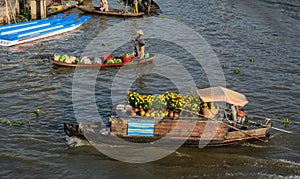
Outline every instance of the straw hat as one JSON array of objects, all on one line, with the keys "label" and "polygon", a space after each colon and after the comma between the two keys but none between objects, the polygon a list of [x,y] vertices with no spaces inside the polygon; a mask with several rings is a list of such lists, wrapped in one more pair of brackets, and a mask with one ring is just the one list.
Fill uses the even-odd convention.
[{"label": "straw hat", "polygon": [[142,30],[138,30],[137,33],[141,35],[145,35],[144,34]]}]

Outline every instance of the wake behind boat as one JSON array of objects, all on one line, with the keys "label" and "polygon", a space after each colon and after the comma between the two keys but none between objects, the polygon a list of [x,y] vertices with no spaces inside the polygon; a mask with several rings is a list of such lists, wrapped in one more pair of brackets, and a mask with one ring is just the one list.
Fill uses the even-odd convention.
[{"label": "wake behind boat", "polygon": [[76,14],[71,14],[65,18],[63,14],[59,14],[53,18],[48,18],[41,20],[26,22],[16,24],[12,25],[8,25],[0,27],[0,46],[11,46],[16,45],[27,42],[33,41],[39,39],[48,37],[66,32],[73,30],[77,28],[84,23],[91,17],[87,16],[83,16],[78,19],[76,19],[78,15]]}]

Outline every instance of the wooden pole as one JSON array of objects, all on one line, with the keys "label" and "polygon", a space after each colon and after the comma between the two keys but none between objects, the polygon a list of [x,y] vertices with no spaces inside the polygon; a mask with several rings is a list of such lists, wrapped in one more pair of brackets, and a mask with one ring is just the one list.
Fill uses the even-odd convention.
[{"label": "wooden pole", "polygon": [[147,4],[148,8],[147,6],[148,14],[149,15],[150,15],[151,5],[151,0],[148,0],[148,6]]},{"label": "wooden pole", "polygon": [[7,23],[10,24],[11,22],[9,14],[8,5],[8,0],[5,0],[6,7],[6,11]]},{"label": "wooden pole", "polygon": [[12,10],[12,6],[10,0],[6,0],[9,2],[10,11],[11,11],[14,22],[15,24],[16,22],[16,20],[13,9]]},{"label": "wooden pole", "polygon": [[126,0],[125,7],[125,13],[129,12],[128,11],[128,0]]}]

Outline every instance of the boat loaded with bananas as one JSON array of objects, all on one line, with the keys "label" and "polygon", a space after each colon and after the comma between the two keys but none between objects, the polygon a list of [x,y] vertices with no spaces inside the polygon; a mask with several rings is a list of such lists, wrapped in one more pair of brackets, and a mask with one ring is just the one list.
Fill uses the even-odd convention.
[{"label": "boat loaded with bananas", "polygon": [[68,67],[82,67],[86,68],[99,67],[120,67],[126,65],[135,65],[152,63],[155,57],[155,55],[148,53],[146,53],[144,57],[145,58],[140,59],[134,56],[134,54],[122,54],[118,56],[115,56],[111,54],[106,54],[102,56],[104,57],[97,57],[93,58],[85,56],[85,57],[80,58],[73,56],[54,54],[54,58],[50,58],[50,63],[51,63],[57,66]]},{"label": "boat loaded with bananas", "polygon": [[[158,145],[162,143],[155,143],[159,139],[168,140],[170,145],[181,142],[183,147],[199,147],[200,142],[206,146],[223,146],[244,141],[255,140],[263,142],[267,142],[267,140],[271,126],[271,120],[267,118],[263,120],[256,119],[245,114],[246,113],[238,108],[246,105],[248,101],[243,94],[221,87],[212,87],[197,90],[197,95],[190,95],[192,94],[183,95],[172,92],[166,92],[160,95],[142,95],[135,92],[128,92],[127,99],[127,104],[120,104],[112,107],[112,113],[108,123],[100,122],[83,122],[78,125],[67,123],[64,124],[64,130],[68,137],[69,145],[76,145],[76,140],[69,140],[70,138],[74,138],[86,140],[87,135],[89,142],[100,142],[111,145],[124,145],[127,141],[138,143],[150,143],[154,145]],[[115,140],[115,136],[125,140]]]}]

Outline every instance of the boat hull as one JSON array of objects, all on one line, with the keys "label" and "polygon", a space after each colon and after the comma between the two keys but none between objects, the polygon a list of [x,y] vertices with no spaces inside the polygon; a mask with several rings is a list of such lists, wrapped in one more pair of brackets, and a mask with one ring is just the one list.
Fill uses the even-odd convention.
[{"label": "boat hull", "polygon": [[70,14],[70,15],[64,18],[50,18],[46,20],[38,21],[37,22],[37,23],[32,22],[28,23],[17,24],[13,26],[6,26],[2,27],[1,33],[4,35],[0,35],[0,45],[3,46],[11,46],[20,44],[52,36],[67,32],[73,30],[77,28],[87,21],[89,18],[89,16],[82,16],[80,19],[76,20],[77,16],[77,14]]},{"label": "boat hull", "polygon": [[145,58],[140,60],[128,62],[127,63],[123,63],[107,64],[78,64],[68,63],[57,61],[53,60],[55,59],[50,59],[50,63],[52,63],[54,65],[64,67],[72,67],[89,68],[106,67],[121,67],[125,65],[134,65],[145,64],[152,63],[155,58],[155,56],[153,55],[149,57],[151,58]]},{"label": "boat hull", "polygon": [[0,38],[0,45],[3,46],[11,46],[18,45],[24,43],[33,41],[45,38],[56,35],[61,34],[66,32],[71,31],[79,27],[82,24],[78,24],[78,25],[73,26],[56,31],[41,35],[35,36],[33,36],[29,38],[22,39],[10,41],[11,40],[1,40]]},{"label": "boat hull", "polygon": [[[171,147],[179,144],[183,147],[196,147],[201,148],[209,146],[223,146],[235,144],[251,140],[255,140],[266,141],[271,125],[270,123],[264,127],[248,129],[249,130],[231,130],[230,125],[221,121],[196,120],[148,120],[137,120],[140,121],[154,122],[153,131],[153,136],[142,136],[145,131],[141,132],[140,129],[135,129],[140,131],[141,134],[139,135],[134,135],[130,134],[128,121],[136,120],[131,118],[127,120],[110,120],[110,128],[105,128],[102,123],[91,123],[81,124],[75,128],[74,125],[68,124],[64,124],[66,134],[70,137],[80,137],[84,139],[88,138],[88,140],[98,144],[104,144],[116,146],[132,145],[134,143],[149,143],[154,146],[157,145],[161,147]],[[116,140],[116,136],[117,138],[123,140]]]}]

